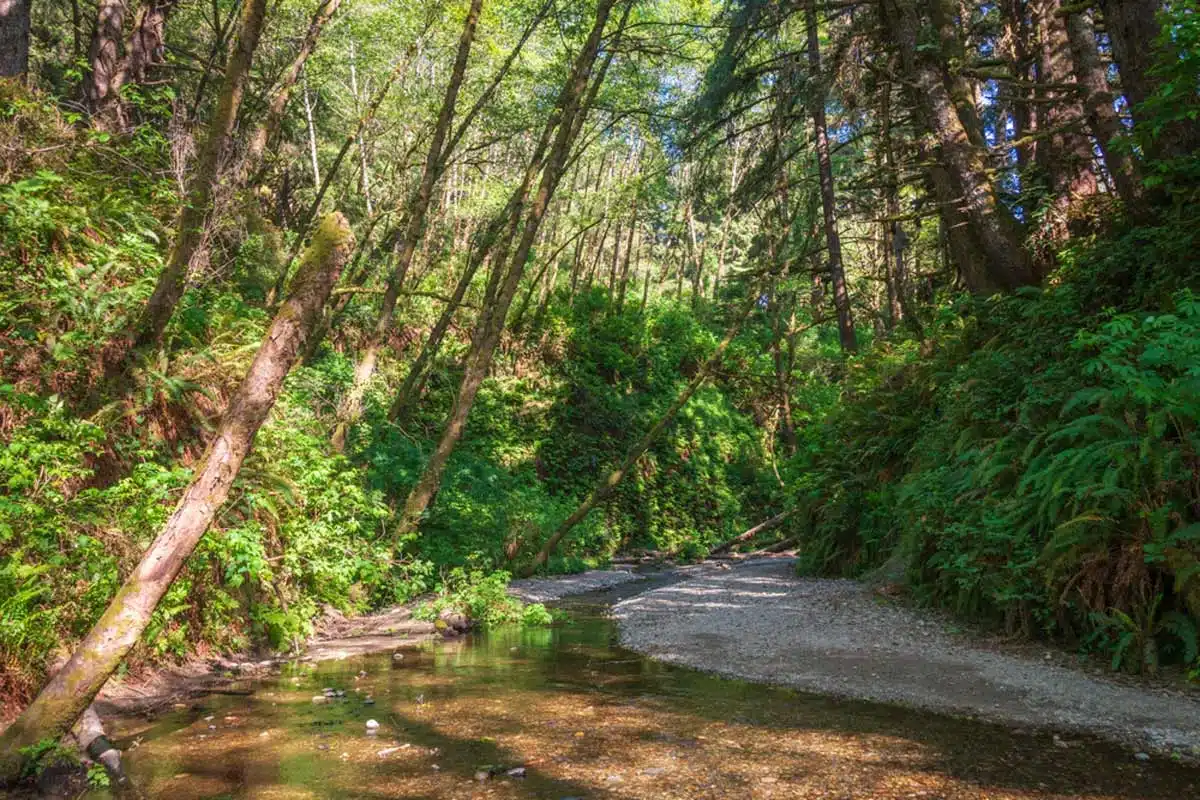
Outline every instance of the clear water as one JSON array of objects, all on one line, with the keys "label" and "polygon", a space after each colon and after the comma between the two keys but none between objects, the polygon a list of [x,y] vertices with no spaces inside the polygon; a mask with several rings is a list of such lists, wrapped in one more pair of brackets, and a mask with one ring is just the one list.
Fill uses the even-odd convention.
[{"label": "clear water", "polygon": [[[1140,762],[1112,746],[1089,740],[1014,732],[995,726],[715,678],[690,670],[663,666],[614,646],[614,626],[594,610],[583,609],[572,623],[541,630],[503,629],[405,651],[399,661],[390,652],[313,665],[301,663],[249,686],[251,695],[214,695],[152,718],[125,719],[112,726],[137,794],[180,800],[195,798],[765,798],[1200,798],[1200,770],[1162,761]],[[328,687],[346,696],[313,703]],[[366,722],[377,720],[378,731],[369,735]]]}]

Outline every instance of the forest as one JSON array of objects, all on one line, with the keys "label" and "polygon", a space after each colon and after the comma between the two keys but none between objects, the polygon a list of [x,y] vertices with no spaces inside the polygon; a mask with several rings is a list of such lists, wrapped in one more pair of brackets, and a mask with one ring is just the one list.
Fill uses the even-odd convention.
[{"label": "forest", "polygon": [[634,556],[690,562],[716,552],[794,549],[804,575],[879,576],[909,603],[943,609],[968,624],[1089,654],[1113,671],[1200,679],[1200,9],[1196,0],[419,0],[0,0],[0,725],[0,781],[15,779],[73,724],[109,678],[202,654],[296,651],[331,609],[351,617],[434,594],[457,598],[484,621],[543,624],[545,610],[504,601],[503,585],[516,576],[578,572]]}]

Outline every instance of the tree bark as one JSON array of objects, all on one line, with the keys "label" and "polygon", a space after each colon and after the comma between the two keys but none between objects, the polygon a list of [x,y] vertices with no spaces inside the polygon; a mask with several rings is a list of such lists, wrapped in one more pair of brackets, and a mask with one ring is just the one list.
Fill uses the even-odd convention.
[{"label": "tree bark", "polygon": [[177,217],[175,239],[166,263],[153,292],[133,330],[132,346],[135,350],[158,344],[169,321],[185,289],[189,264],[200,243],[204,227],[212,210],[213,194],[218,181],[221,163],[230,146],[234,127],[249,76],[250,67],[264,24],[266,0],[245,0],[237,44],[226,67],[221,95],[204,144],[200,150],[187,195]]},{"label": "tree bark", "polygon": [[[256,127],[248,143],[241,168],[240,183],[247,184],[258,171],[268,144],[278,129],[294,88],[310,55],[314,50],[320,34],[339,9],[341,0],[319,0],[308,26],[304,40],[292,61],[282,75],[269,100],[265,117]],[[306,119],[309,125],[310,140],[315,176],[317,171],[316,163],[315,139],[312,135],[312,114],[305,93]],[[314,183],[320,184],[318,175]]]},{"label": "tree bark", "polygon": [[898,46],[914,104],[939,146],[940,154],[958,206],[986,259],[985,274],[988,279],[968,288],[976,292],[987,292],[994,286],[1006,291],[1038,282],[1030,259],[1024,248],[1016,221],[996,196],[984,148],[979,144],[980,134],[973,127],[974,119],[963,120],[947,86],[948,67],[942,50],[921,41],[921,19],[912,0],[884,0],[890,30]]},{"label": "tree bark", "polygon": [[348,256],[352,235],[344,218],[337,213],[327,216],[307,252],[288,299],[279,310],[241,386],[232,397],[195,476],[160,533],[99,620],[68,660],[0,739],[0,782],[15,780],[24,764],[20,749],[46,739],[57,739],[67,732],[142,635],[158,605],[226,499],[257,432],[272,409],[286,377],[314,326]]},{"label": "tree bark", "polygon": [[28,70],[28,60],[30,44],[31,9],[32,0],[0,0],[0,78],[24,78]]},{"label": "tree bark", "polygon": [[811,100],[823,217],[828,262],[838,323],[840,347],[843,353],[853,353],[858,350],[842,255],[840,236],[838,232],[835,191],[829,146],[825,107],[826,94],[819,47],[818,19],[815,0],[806,0],[805,13],[807,32],[807,55],[810,73],[809,78],[817,88]]},{"label": "tree bark", "polygon": [[[1057,216],[1070,218],[1070,207],[1078,200],[1094,195],[1098,190],[1098,182],[1092,166],[1093,158],[1092,144],[1082,128],[1085,114],[1079,93],[1074,89],[1075,67],[1067,32],[1062,0],[1033,0],[1032,9],[1036,20],[1039,40],[1039,78],[1041,84],[1056,87],[1045,92],[1044,119],[1047,136],[1038,149],[1038,166],[1046,176],[1053,199],[1052,204]],[[1059,240],[1069,235],[1069,219],[1060,219],[1052,222],[1052,229]]]},{"label": "tree bark", "polygon": [[738,545],[749,541],[758,535],[773,529],[779,526],[795,513],[795,508],[776,515],[713,548],[709,553],[710,557],[728,552]]},{"label": "tree bark", "polygon": [[[403,515],[396,532],[397,536],[413,531],[439,487],[443,471],[464,430],[474,400],[490,366],[491,358],[503,330],[508,310],[517,289],[541,222],[565,167],[571,146],[581,129],[587,110],[604,78],[615,50],[615,41],[589,92],[588,83],[610,13],[617,0],[598,0],[594,26],[577,56],[556,104],[556,110],[544,129],[541,139],[545,143],[555,131],[540,184],[532,200],[519,243],[505,271],[502,261],[495,272],[497,281],[494,299],[481,313],[464,375],[444,431],[421,476],[407,498]],[[633,4],[628,2],[618,32],[623,31]],[[524,186],[532,182],[532,174],[527,171]]]},{"label": "tree bark", "polygon": [[101,112],[107,110],[114,98],[110,97],[115,77],[119,70],[119,48],[122,37],[127,4],[126,0],[100,0],[89,50],[90,73],[85,84],[85,95],[92,113],[97,116],[97,121],[104,125],[104,116]]},{"label": "tree bark", "polygon": [[350,427],[361,417],[363,398],[368,384],[374,373],[379,353],[392,326],[397,301],[413,257],[425,231],[426,215],[433,199],[434,187],[444,171],[450,152],[445,145],[451,126],[459,92],[465,76],[467,62],[484,0],[472,0],[459,41],[455,62],[431,139],[420,181],[407,206],[408,220],[396,254],[396,263],[389,275],[379,315],[356,366],[352,384],[339,406],[338,419],[332,439],[334,450],[344,450]]},{"label": "tree bark", "polygon": [[1097,140],[1116,193],[1129,208],[1134,208],[1139,204],[1140,182],[1136,163],[1122,147],[1113,146],[1124,133],[1124,128],[1114,105],[1114,98],[1098,48],[1093,22],[1085,10],[1076,9],[1069,12],[1066,19],[1066,27],[1076,79],[1083,92],[1083,104],[1089,125]]}]

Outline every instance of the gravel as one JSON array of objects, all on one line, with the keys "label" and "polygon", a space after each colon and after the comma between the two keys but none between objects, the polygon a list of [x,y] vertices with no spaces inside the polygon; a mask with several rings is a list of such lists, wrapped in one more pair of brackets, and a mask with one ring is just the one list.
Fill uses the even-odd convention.
[{"label": "gravel", "polygon": [[615,569],[611,570],[591,570],[576,574],[545,578],[538,578],[515,580],[509,583],[509,593],[527,603],[555,601],[569,596],[601,591],[634,581],[644,580],[645,576],[634,573],[631,569]]},{"label": "gravel", "polygon": [[779,558],[736,565],[708,565],[691,571],[681,580],[622,601],[613,606],[622,645],[660,660],[731,677],[790,686],[824,694],[884,702],[1017,725],[1093,734],[1142,750],[1200,758],[1200,702],[1196,695],[1123,685],[1044,661],[995,652],[947,629],[943,621],[927,613],[881,602],[856,581],[797,578],[791,559]]}]

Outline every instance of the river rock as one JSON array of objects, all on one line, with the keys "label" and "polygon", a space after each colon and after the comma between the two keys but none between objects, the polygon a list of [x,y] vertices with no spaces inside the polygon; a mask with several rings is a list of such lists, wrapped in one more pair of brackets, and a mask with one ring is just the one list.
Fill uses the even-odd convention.
[{"label": "river rock", "polygon": [[378,729],[380,725],[377,721],[373,719],[369,719],[366,723],[366,729],[369,731],[374,731]]}]

